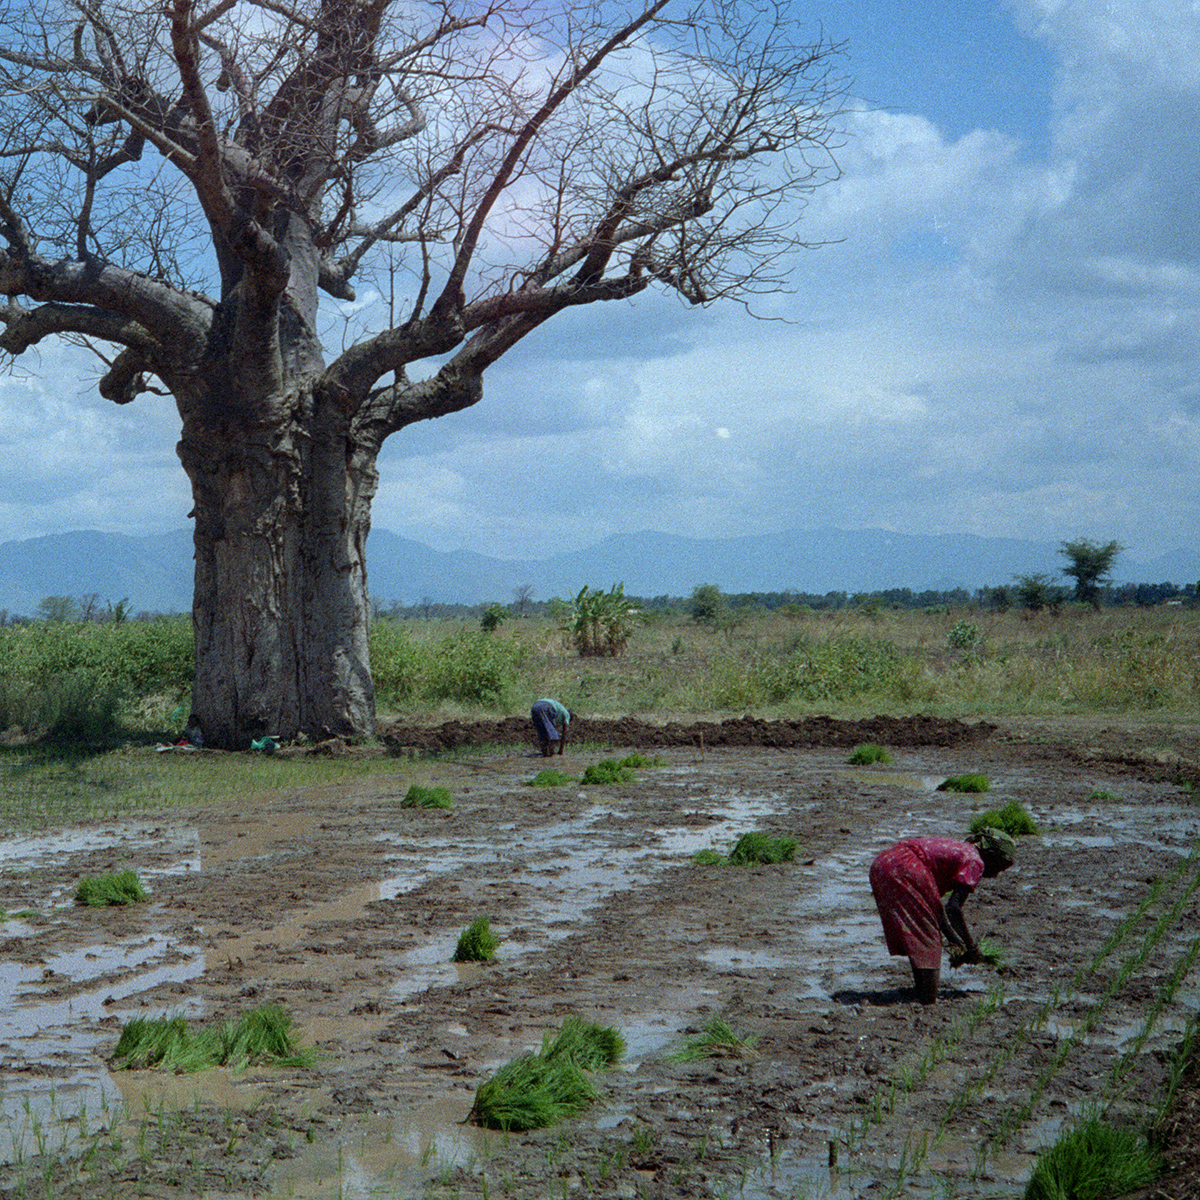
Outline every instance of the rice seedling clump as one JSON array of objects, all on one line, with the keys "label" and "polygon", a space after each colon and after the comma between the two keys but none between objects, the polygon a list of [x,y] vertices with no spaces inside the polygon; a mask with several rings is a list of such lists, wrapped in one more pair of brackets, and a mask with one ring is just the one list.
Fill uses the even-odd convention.
[{"label": "rice seedling clump", "polygon": [[624,768],[635,769],[658,767],[666,765],[665,760],[658,756],[646,756],[638,752],[633,752],[620,761],[619,765]]},{"label": "rice seedling clump", "polygon": [[1163,1161],[1141,1132],[1133,1128],[1111,1126],[1099,1118],[1092,1118],[1072,1130],[1040,1155],[1024,1194],[1024,1200],[1100,1200],[1125,1195],[1154,1181],[1162,1173]]},{"label": "rice seedling clump", "polygon": [[738,865],[778,863],[793,860],[799,844],[791,837],[774,837],[762,832],[754,831],[742,835],[735,844],[728,857],[729,864]]},{"label": "rice seedling clump", "polygon": [[717,1016],[710,1019],[698,1034],[688,1039],[680,1050],[669,1056],[673,1062],[689,1062],[708,1057],[747,1057],[753,1055],[758,1034],[740,1035],[721,1017]]},{"label": "rice seedling clump", "polygon": [[453,807],[453,802],[449,789],[442,787],[428,787],[412,784],[401,803],[401,807],[416,807],[430,809],[449,809]]},{"label": "rice seedling clump", "polygon": [[74,898],[77,905],[97,907],[145,902],[149,897],[135,872],[131,868],[120,871],[82,879],[76,887]]},{"label": "rice seedling clump", "polygon": [[575,1015],[566,1017],[559,1033],[553,1037],[548,1033],[544,1036],[541,1054],[546,1060],[569,1055],[583,1070],[598,1070],[614,1065],[624,1056],[626,1049],[625,1039],[617,1029],[588,1022]]},{"label": "rice seedling clump", "polygon": [[488,916],[480,916],[461,932],[451,961],[458,962],[478,962],[489,961],[494,958],[499,942],[491,930]]},{"label": "rice seedling clump", "polygon": [[540,1053],[529,1052],[509,1062],[478,1087],[470,1117],[485,1127],[507,1131],[543,1128],[576,1114],[597,1096],[596,1087],[584,1072],[610,1066],[623,1055],[626,1042],[616,1029],[601,1027],[572,1015],[555,1036],[546,1033]]},{"label": "rice seedling clump", "polygon": [[246,1014],[237,1021],[226,1021],[194,1032],[182,1017],[156,1018],[134,1018],[125,1025],[113,1054],[112,1064],[121,1069],[159,1068],[177,1073],[189,1073],[219,1066],[227,1066],[236,1070],[251,1064],[309,1068],[315,1060],[314,1051],[296,1046],[291,1015],[277,1005],[265,1005]]},{"label": "rice seedling clump", "polygon": [[847,761],[851,765],[869,765],[879,763],[887,764],[893,761],[889,752],[883,747],[874,743],[864,743],[856,747]]},{"label": "rice seedling clump", "polygon": [[575,778],[553,768],[545,768],[540,771],[528,782],[528,786],[539,787],[556,787],[578,782]]},{"label": "rice seedling clump", "polygon": [[1001,808],[980,814],[973,818],[969,826],[970,832],[976,833],[987,827],[998,829],[1012,836],[1035,835],[1040,831],[1029,812],[1017,801],[1011,800]]},{"label": "rice seedling clump", "polygon": [[603,785],[624,783],[633,781],[634,777],[631,769],[614,760],[603,760],[598,763],[589,765],[584,771],[580,782],[585,785]]},{"label": "rice seedling clump", "polygon": [[990,790],[990,782],[986,776],[974,772],[948,778],[938,785],[937,790],[961,793],[982,793]]},{"label": "rice seedling clump", "polygon": [[700,865],[720,865],[726,862],[725,857],[712,849],[706,849],[696,852],[692,857],[692,861]]}]

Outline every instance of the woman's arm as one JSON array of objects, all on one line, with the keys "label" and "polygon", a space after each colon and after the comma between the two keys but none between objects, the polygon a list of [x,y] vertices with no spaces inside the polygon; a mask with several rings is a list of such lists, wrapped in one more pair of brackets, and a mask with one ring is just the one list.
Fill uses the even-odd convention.
[{"label": "woman's arm", "polygon": [[[977,961],[979,954],[978,947],[965,921],[961,908],[971,893],[970,889],[960,885],[954,889],[942,910],[942,931],[952,943],[958,943],[964,952],[960,961]],[[952,961],[956,957],[952,944]]]}]

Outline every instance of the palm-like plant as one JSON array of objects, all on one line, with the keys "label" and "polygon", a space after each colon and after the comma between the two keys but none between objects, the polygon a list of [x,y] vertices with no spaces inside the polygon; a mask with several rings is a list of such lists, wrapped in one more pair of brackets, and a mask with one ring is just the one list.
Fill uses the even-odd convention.
[{"label": "palm-like plant", "polygon": [[614,583],[607,592],[585,585],[574,598],[573,604],[566,616],[566,626],[581,656],[616,656],[623,652],[639,610],[625,597],[623,583]]}]

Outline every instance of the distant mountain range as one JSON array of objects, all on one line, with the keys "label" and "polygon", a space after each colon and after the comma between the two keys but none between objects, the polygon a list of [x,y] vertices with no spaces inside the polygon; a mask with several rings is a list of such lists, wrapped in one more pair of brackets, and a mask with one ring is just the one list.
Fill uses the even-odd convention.
[{"label": "distant mountain range", "polygon": [[[606,588],[619,580],[633,596],[688,596],[697,585],[711,582],[726,592],[867,592],[906,587],[918,592],[1010,583],[1015,576],[1040,572],[1059,579],[1063,562],[1054,543],[966,535],[908,535],[873,529],[846,531],[827,528],[722,539],[697,539],[651,532],[610,537],[594,546],[534,560],[502,560],[467,551],[443,553],[385,530],[374,530],[368,540],[368,571],[372,599],[381,604],[510,602],[516,588],[529,585],[533,599],[573,595],[585,584]],[[44,597],[98,595],[102,606],[128,597],[130,611],[189,612],[192,589],[192,542],[189,530],[170,533],[137,537],[93,532],[74,532],[0,544],[0,610],[30,616]],[[1118,581],[1183,584],[1200,580],[1200,551],[1181,549],[1148,562],[1120,556],[1113,574]]]}]

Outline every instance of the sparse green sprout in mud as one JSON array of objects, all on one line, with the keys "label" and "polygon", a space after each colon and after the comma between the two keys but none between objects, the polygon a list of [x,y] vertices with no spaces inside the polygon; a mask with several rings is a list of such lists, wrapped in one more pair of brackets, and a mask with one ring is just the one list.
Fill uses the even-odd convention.
[{"label": "sparse green sprout in mud", "polygon": [[412,784],[401,803],[401,807],[413,807],[429,809],[449,809],[453,807],[453,801],[449,789],[444,787],[428,787]]},{"label": "sparse green sprout in mud", "polygon": [[763,832],[753,831],[742,835],[732,849],[728,859],[729,863],[735,865],[768,864],[790,861],[795,857],[799,844],[790,837],[773,837]]},{"label": "sparse green sprout in mud", "polygon": [[247,1013],[237,1022],[227,1021],[194,1032],[182,1017],[158,1018],[136,1018],[125,1024],[113,1055],[113,1066],[130,1070],[156,1068],[181,1073],[189,1073],[219,1066],[227,1066],[237,1070],[249,1064],[297,1067],[310,1067],[315,1060],[314,1051],[297,1047],[293,1034],[291,1015],[278,1006],[267,1005]]},{"label": "sparse green sprout in mud", "polygon": [[668,1056],[674,1062],[689,1062],[710,1057],[749,1057],[755,1053],[754,1048],[758,1040],[758,1034],[740,1035],[720,1016],[709,1019],[698,1034],[688,1039],[680,1050]]},{"label": "sparse green sprout in mud", "polygon": [[938,785],[937,790],[961,793],[982,793],[990,790],[990,782],[985,775],[973,773],[969,773],[948,778]]},{"label": "sparse green sprout in mud", "polygon": [[528,786],[537,787],[557,787],[579,782],[576,778],[553,768],[545,768],[540,771],[528,782]]},{"label": "sparse green sprout in mud", "polygon": [[1120,803],[1120,797],[1111,791],[1099,788],[1094,788],[1087,797],[1088,801],[1097,802],[1101,802]]},{"label": "sparse green sprout in mud", "polygon": [[634,778],[632,770],[615,760],[603,760],[598,763],[589,765],[584,771],[580,782],[585,785],[606,785],[631,782]]},{"label": "sparse green sprout in mud", "polygon": [[1163,1161],[1142,1132],[1134,1128],[1113,1126],[1094,1116],[1069,1132],[1040,1155],[1024,1193],[1024,1200],[1102,1200],[1125,1195],[1154,1181],[1163,1171]]},{"label": "sparse green sprout in mud", "polygon": [[146,902],[149,897],[133,869],[125,869],[120,871],[82,879],[75,888],[74,899],[77,905],[97,907]]},{"label": "sparse green sprout in mud", "polygon": [[1011,800],[1001,808],[980,814],[973,818],[969,826],[969,832],[976,833],[987,827],[998,829],[1014,837],[1039,834],[1039,828],[1027,810],[1017,800]]},{"label": "sparse green sprout in mud", "polygon": [[594,1099],[597,1093],[594,1085],[583,1072],[612,1066],[625,1052],[625,1041],[617,1030],[596,1025],[573,1015],[568,1017],[557,1035],[545,1034],[541,1053],[527,1053],[509,1062],[478,1088],[470,1116],[481,1125],[506,1131],[542,1128],[574,1115]]},{"label": "sparse green sprout in mud", "polygon": [[603,1027],[574,1015],[566,1017],[558,1034],[553,1037],[548,1033],[543,1037],[542,1058],[551,1059],[564,1056],[571,1057],[580,1068],[592,1071],[606,1068],[616,1064],[626,1053],[626,1042],[621,1033],[613,1027]]},{"label": "sparse green sprout in mud", "polygon": [[850,765],[858,765],[887,764],[893,762],[892,755],[883,747],[874,743],[865,743],[857,746],[847,760]]},{"label": "sparse green sprout in mud", "polygon": [[457,962],[478,962],[489,961],[494,958],[499,942],[491,930],[488,916],[479,916],[460,934],[452,961]]}]

